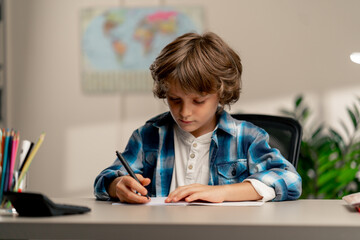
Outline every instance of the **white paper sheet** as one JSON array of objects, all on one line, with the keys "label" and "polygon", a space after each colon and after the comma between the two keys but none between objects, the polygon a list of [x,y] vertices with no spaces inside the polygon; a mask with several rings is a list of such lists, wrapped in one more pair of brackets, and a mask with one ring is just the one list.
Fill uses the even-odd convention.
[{"label": "white paper sheet", "polygon": [[[153,206],[196,206],[194,205],[200,206],[198,205],[205,206],[260,206],[264,204],[264,202],[262,201],[251,201],[231,202],[216,203],[198,202],[194,202],[188,203],[184,201],[173,203],[165,203],[165,201],[166,197],[153,197],[149,203],[144,204],[144,205]],[[126,203],[114,202],[116,203],[112,203],[112,205],[130,205]]]}]

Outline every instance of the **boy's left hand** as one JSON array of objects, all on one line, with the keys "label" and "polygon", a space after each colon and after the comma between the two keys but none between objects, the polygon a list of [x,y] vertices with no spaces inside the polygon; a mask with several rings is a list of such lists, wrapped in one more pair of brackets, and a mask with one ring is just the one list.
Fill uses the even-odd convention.
[{"label": "boy's left hand", "polygon": [[225,192],[225,188],[224,190],[225,185],[220,185],[214,186],[198,184],[190,184],[192,185],[188,185],[179,187],[169,194],[166,200],[164,201],[167,203],[173,202],[177,202],[181,200],[185,200],[186,202],[190,202],[194,201],[199,200],[216,203],[219,203],[224,201]]},{"label": "boy's left hand", "polygon": [[198,200],[210,202],[214,203],[218,203],[226,201],[244,201],[259,200],[263,197],[259,195],[250,182],[247,181],[245,182],[223,185],[211,185],[193,184],[179,187],[169,194],[169,195],[165,201],[167,203],[173,202],[177,202],[181,200],[185,200],[186,202],[190,202]]}]

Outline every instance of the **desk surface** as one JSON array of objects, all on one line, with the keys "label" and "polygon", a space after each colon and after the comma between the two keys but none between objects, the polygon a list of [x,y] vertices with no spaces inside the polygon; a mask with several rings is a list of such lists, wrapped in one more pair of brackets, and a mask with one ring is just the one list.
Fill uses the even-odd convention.
[{"label": "desk surface", "polygon": [[84,205],[93,209],[90,213],[79,215],[34,218],[13,216],[0,216],[0,239],[24,239],[28,238],[45,239],[104,239],[108,237],[130,239],[143,239],[151,236],[151,239],[198,239],[233,239],[235,235],[245,239],[258,239],[262,238],[273,239],[360,239],[360,213],[349,207],[341,200],[302,200],[283,202],[269,202],[259,207],[229,207],[207,206],[173,206],[111,205],[111,202],[103,202],[92,199],[51,199],[58,203]]}]

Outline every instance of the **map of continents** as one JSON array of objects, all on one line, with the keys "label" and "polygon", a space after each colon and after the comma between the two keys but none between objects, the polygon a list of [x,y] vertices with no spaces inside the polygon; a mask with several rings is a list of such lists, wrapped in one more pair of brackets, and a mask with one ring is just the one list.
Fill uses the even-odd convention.
[{"label": "map of continents", "polygon": [[173,40],[174,38],[187,32],[199,32],[201,28],[199,21],[195,21],[181,10],[166,8],[124,8],[114,8],[106,10],[102,13],[92,17],[84,30],[82,38],[83,57],[85,58],[88,70],[97,71],[136,70],[141,70],[148,69],[151,64],[164,46]]}]

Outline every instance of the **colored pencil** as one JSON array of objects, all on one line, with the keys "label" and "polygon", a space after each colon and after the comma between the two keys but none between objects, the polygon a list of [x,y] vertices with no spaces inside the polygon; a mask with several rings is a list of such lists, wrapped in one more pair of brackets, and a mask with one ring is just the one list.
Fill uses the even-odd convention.
[{"label": "colored pencil", "polygon": [[45,133],[42,133],[39,138],[39,139],[32,150],[24,166],[23,170],[22,170],[18,179],[18,181],[16,184],[15,191],[17,191],[18,190],[21,183],[25,175],[26,174],[33,159],[41,145],[44,139],[45,135]]},{"label": "colored pencil", "polygon": [[2,161],[3,163],[2,158],[3,153],[2,150],[2,146],[1,148],[2,144],[2,138],[3,132],[0,128],[0,171],[1,173],[2,165]]},{"label": "colored pencil", "polygon": [[10,137],[10,132],[11,131],[7,130],[6,135],[4,147],[3,167],[2,172],[1,178],[0,195],[0,203],[2,202],[4,189],[5,189],[5,183],[7,167],[8,153],[8,148]]},{"label": "colored pencil", "polygon": [[6,133],[5,128],[3,128],[2,133],[2,142],[1,146],[2,158],[1,160],[3,160],[4,149],[5,143]]},{"label": "colored pencil", "polygon": [[11,159],[10,164],[9,181],[8,186],[8,190],[10,190],[12,189],[14,172],[15,165],[17,153],[19,141],[19,133],[16,133],[14,137],[14,139],[12,147]]},{"label": "colored pencil", "polygon": [[9,191],[8,186],[10,179],[9,180],[10,172],[10,168],[12,156],[12,149],[14,138],[14,133],[15,135],[13,128],[10,133],[9,144],[8,143],[7,162],[6,171],[4,187],[4,192]]}]

